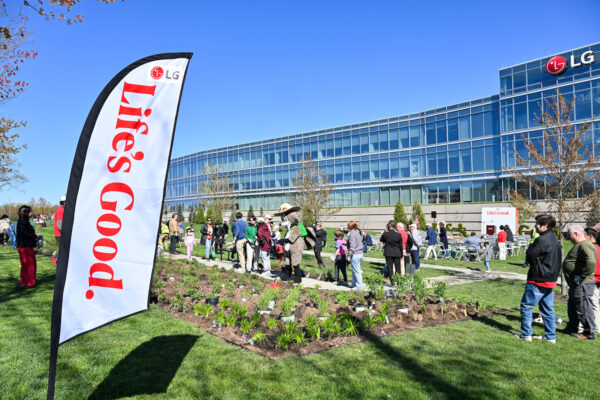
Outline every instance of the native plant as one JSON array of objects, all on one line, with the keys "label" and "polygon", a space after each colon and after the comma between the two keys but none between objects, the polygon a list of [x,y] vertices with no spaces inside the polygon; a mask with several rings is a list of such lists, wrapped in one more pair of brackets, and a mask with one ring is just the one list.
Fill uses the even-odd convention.
[{"label": "native plant", "polygon": [[265,342],[267,339],[267,335],[263,332],[261,330],[257,330],[252,338],[253,341],[261,343],[261,342]]},{"label": "native plant", "polygon": [[283,332],[278,335],[277,340],[277,346],[283,350],[287,350],[292,342],[293,338],[294,338],[293,334]]},{"label": "native plant", "polygon": [[444,298],[446,294],[447,284],[442,281],[438,281],[434,283],[433,288],[435,296],[440,298]]},{"label": "native plant", "polygon": [[341,334],[341,331],[342,327],[337,316],[335,315],[331,315],[324,321],[323,322],[323,332],[328,335],[329,339],[333,337]]},{"label": "native plant", "polygon": [[270,318],[267,321],[267,327],[269,330],[273,330],[276,329],[277,325],[278,325],[278,321],[276,319]]}]

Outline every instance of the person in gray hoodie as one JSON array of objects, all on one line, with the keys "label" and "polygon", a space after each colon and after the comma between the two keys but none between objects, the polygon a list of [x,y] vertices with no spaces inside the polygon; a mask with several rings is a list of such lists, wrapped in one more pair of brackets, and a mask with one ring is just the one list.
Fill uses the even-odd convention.
[{"label": "person in gray hoodie", "polygon": [[349,232],[348,237],[348,252],[352,269],[352,287],[358,290],[362,290],[362,275],[361,264],[363,257],[363,250],[362,237],[358,229],[359,227],[356,221],[352,220],[348,222],[348,228]]}]

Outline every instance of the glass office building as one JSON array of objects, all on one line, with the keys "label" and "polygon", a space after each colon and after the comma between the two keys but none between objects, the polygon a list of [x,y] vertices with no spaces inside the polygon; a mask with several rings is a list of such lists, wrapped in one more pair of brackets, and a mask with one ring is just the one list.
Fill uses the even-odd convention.
[{"label": "glass office building", "polygon": [[[546,107],[546,102],[561,93],[568,102],[576,99],[572,119],[578,124],[592,122],[585,138],[587,144],[594,145],[600,141],[600,82],[600,60],[595,62],[594,57],[600,57],[600,43],[559,54],[569,64],[561,75],[552,75],[546,70],[548,57],[499,70],[499,93],[488,97],[417,113],[199,152],[170,160],[166,200],[168,206],[198,204],[197,185],[204,180],[203,169],[207,164],[217,164],[231,177],[239,199],[239,208],[278,209],[288,193],[294,190],[292,182],[307,155],[328,175],[335,188],[332,205],[345,207],[393,205],[399,200],[408,205],[416,200],[424,204],[506,201],[506,189],[515,189],[530,194],[530,188],[518,186],[505,169],[516,166],[515,153],[526,154],[522,136],[538,138],[543,132],[536,119]],[[584,190],[598,189],[598,182],[591,182]]]}]

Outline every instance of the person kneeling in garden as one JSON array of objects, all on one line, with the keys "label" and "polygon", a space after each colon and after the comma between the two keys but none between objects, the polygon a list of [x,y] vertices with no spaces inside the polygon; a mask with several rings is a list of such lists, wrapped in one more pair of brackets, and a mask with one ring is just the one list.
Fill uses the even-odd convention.
[{"label": "person kneeling in garden", "polygon": [[561,266],[562,251],[558,240],[551,230],[557,225],[554,217],[546,214],[535,216],[536,224],[535,229],[541,234],[527,250],[525,266],[529,266],[525,291],[520,304],[521,318],[521,333],[514,335],[526,341],[531,342],[533,337],[532,324],[532,309],[538,304],[545,328],[545,334],[534,338],[544,340],[552,343],[556,343],[556,323],[554,307],[554,295],[553,290],[556,285]]}]

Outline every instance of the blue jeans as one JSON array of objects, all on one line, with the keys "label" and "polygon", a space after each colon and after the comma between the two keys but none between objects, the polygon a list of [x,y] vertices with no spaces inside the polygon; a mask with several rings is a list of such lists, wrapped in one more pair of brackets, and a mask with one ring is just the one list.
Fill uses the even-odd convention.
[{"label": "blue jeans", "polygon": [[411,254],[412,260],[415,265],[415,270],[419,270],[420,266],[420,260],[419,251],[417,250],[411,250]]},{"label": "blue jeans", "polygon": [[484,265],[489,272],[491,270],[490,265],[490,260],[486,260],[488,259],[484,260]]},{"label": "blue jeans", "polygon": [[353,274],[352,281],[352,286],[358,289],[362,289],[362,276],[361,263],[363,258],[363,254],[354,254],[351,259],[352,273]]},{"label": "blue jeans", "polygon": [[211,254],[211,251],[212,239],[207,239],[206,242],[206,249],[205,256],[206,254],[206,259],[209,259]]},{"label": "blue jeans", "polygon": [[532,336],[533,332],[531,327],[532,323],[532,310],[536,304],[539,305],[539,310],[544,322],[545,330],[545,335],[550,339],[556,339],[556,324],[554,306],[554,298],[553,289],[540,287],[527,282],[520,306],[521,316],[521,334],[527,336]]}]

